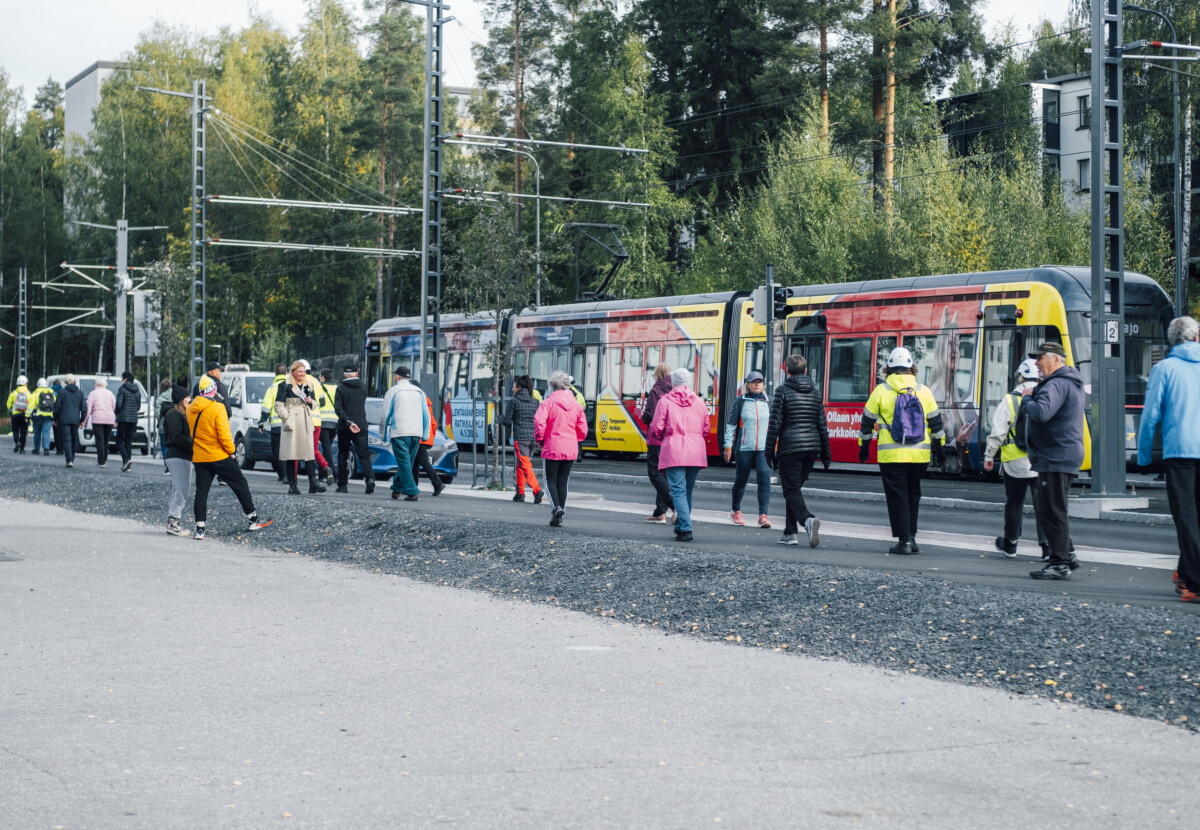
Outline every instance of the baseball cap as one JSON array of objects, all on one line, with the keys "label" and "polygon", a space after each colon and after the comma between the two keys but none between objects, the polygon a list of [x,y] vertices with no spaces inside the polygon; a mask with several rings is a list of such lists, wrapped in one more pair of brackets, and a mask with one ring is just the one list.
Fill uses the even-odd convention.
[{"label": "baseball cap", "polygon": [[1033,350],[1028,353],[1028,357],[1035,358],[1048,353],[1057,355],[1061,357],[1066,358],[1065,350],[1062,344],[1054,341],[1043,341]]},{"label": "baseball cap", "polygon": [[205,371],[221,370],[223,371],[224,367],[220,362],[216,361],[211,361],[207,363]]},{"label": "baseball cap", "polygon": [[395,369],[395,373],[398,377],[405,378],[411,378],[411,369],[407,366],[400,366]]},{"label": "baseball cap", "polygon": [[760,372],[756,371],[750,371],[746,376],[743,383],[748,383],[758,381],[764,381],[764,376]]}]

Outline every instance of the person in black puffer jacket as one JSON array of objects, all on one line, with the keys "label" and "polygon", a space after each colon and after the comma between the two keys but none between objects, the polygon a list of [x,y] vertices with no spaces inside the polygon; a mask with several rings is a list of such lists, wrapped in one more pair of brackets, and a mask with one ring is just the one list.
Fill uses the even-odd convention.
[{"label": "person in black puffer jacket", "polygon": [[140,390],[134,381],[134,375],[127,371],[122,374],[123,382],[116,395],[116,414],[117,424],[116,443],[123,462],[122,471],[127,472],[131,471],[132,445],[136,430],[141,398]]},{"label": "person in black puffer jacket", "polygon": [[531,454],[535,436],[534,417],[540,404],[532,396],[533,382],[528,374],[514,378],[513,397],[507,403],[502,421],[503,426],[510,428],[516,456],[516,493],[512,501],[525,502],[525,485],[530,487],[533,492],[535,504],[540,504],[543,498],[543,494],[533,469]]},{"label": "person in black puffer jacket", "polygon": [[804,525],[811,548],[819,544],[819,520],[808,509],[801,490],[819,457],[825,470],[829,468],[832,457],[823,401],[807,371],[807,360],[802,356],[794,353],[784,363],[789,377],[777,390],[772,402],[766,441],[767,462],[779,471],[786,507],[786,519],[781,544],[798,545],[798,527]]}]

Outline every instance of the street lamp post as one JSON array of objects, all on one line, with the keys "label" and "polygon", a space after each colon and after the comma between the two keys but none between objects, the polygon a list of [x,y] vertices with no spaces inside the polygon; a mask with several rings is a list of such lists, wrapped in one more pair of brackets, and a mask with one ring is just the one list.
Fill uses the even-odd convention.
[{"label": "street lamp post", "polygon": [[[1175,316],[1183,316],[1186,312],[1184,292],[1186,272],[1186,246],[1182,224],[1182,159],[1179,134],[1179,104],[1178,71],[1172,71],[1173,127],[1173,191],[1175,255]],[[1127,3],[1121,7],[1126,11],[1148,14],[1160,18],[1170,30],[1172,43],[1179,42],[1173,22],[1165,15],[1158,11],[1133,4]],[[1178,58],[1178,48],[1172,48],[1172,55]]]}]

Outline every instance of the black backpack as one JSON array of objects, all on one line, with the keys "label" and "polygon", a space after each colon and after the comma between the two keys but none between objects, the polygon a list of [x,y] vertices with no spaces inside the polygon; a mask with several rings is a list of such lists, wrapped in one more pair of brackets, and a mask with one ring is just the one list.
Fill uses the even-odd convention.
[{"label": "black backpack", "polygon": [[55,397],[52,392],[41,392],[39,395],[38,410],[44,412],[52,412],[54,405]]},{"label": "black backpack", "polygon": [[1016,408],[1016,415],[1009,431],[1009,436],[1013,444],[1022,452],[1028,452],[1027,437],[1027,429],[1028,419],[1027,406],[1029,397],[1021,395]]}]

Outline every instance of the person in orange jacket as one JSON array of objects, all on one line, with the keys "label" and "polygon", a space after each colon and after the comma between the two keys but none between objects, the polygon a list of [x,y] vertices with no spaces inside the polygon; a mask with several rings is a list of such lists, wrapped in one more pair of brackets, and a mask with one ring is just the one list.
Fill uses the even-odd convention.
[{"label": "person in orange jacket", "polygon": [[196,490],[194,504],[195,528],[194,540],[205,540],[207,500],[214,477],[228,485],[239,501],[248,522],[247,532],[257,531],[272,524],[272,518],[259,519],[246,479],[234,458],[235,446],[231,435],[228,414],[223,403],[217,403],[218,385],[215,379],[206,375],[201,378],[198,387],[199,394],[188,407],[186,413],[187,424],[192,436],[192,460],[196,478]]},{"label": "person in orange jacket", "polygon": [[[418,468],[423,470],[433,486],[433,496],[439,496],[445,487],[432,464],[428,454],[429,449],[433,447],[437,424],[434,414],[431,400],[426,394],[424,398],[429,414],[429,429],[418,445],[412,468],[414,482],[418,480],[417,475]],[[414,381],[409,380],[411,384],[419,389],[419,385]]]}]

